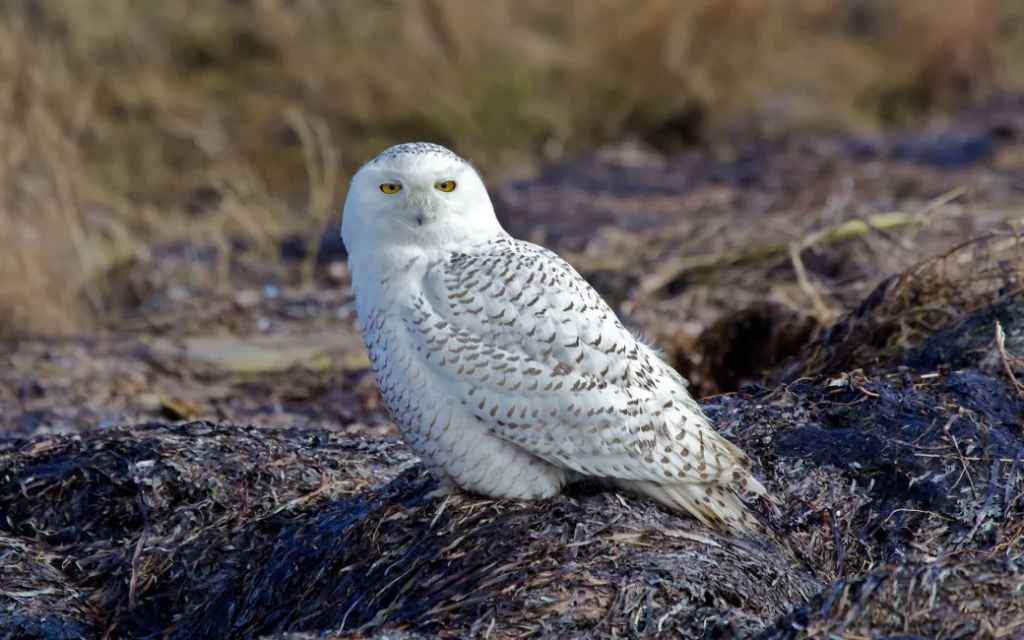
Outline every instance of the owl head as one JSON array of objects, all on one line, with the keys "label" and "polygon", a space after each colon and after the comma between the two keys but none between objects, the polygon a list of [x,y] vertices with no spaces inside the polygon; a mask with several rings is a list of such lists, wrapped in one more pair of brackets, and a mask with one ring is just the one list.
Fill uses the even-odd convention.
[{"label": "owl head", "polygon": [[361,167],[352,180],[344,206],[342,224],[342,238],[350,257],[376,253],[398,252],[408,255],[409,251],[444,252],[488,241],[504,233],[496,217],[490,198],[479,174],[467,161],[443,146],[422,142],[396,145],[387,149]]}]

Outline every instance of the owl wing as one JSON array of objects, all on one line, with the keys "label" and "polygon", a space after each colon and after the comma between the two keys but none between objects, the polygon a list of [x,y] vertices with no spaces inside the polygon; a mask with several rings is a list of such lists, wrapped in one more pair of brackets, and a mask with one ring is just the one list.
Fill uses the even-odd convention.
[{"label": "owl wing", "polygon": [[744,453],[716,433],[686,389],[683,378],[630,333],[592,287],[573,268],[552,252],[526,242],[503,238],[466,253],[456,253],[432,266],[425,277],[425,294],[414,302],[405,320],[415,348],[432,371],[444,380],[452,396],[494,434],[555,465],[589,476],[656,482],[730,484],[747,463]]}]

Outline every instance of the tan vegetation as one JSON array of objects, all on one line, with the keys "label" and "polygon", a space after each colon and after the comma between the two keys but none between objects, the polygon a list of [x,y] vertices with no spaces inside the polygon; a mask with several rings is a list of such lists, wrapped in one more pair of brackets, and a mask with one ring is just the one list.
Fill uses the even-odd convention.
[{"label": "tan vegetation", "polygon": [[94,326],[112,300],[108,272],[145,268],[151,247],[174,240],[202,242],[219,248],[218,282],[226,282],[235,236],[246,237],[258,255],[275,260],[274,240],[291,231],[314,237],[337,210],[346,174],[386,144],[409,139],[431,139],[454,146],[486,168],[492,176],[609,141],[633,136],[671,146],[743,129],[775,134],[810,128],[871,128],[933,116],[994,91],[1024,87],[1024,6],[1007,0],[857,1],[674,0],[569,2],[515,1],[329,2],[270,0],[152,3],[123,0],[61,0],[45,3],[13,1],[0,6],[0,334],[77,332]]}]

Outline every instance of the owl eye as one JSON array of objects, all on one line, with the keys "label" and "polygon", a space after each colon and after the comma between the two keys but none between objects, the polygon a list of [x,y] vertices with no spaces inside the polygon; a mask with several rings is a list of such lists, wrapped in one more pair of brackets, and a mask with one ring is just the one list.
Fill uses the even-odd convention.
[{"label": "owl eye", "polygon": [[380,190],[385,194],[391,195],[397,193],[402,189],[402,185],[399,183],[383,183],[379,185]]},{"label": "owl eye", "polygon": [[443,192],[450,192],[454,191],[457,185],[454,180],[447,180],[436,183],[435,187],[439,190]]}]

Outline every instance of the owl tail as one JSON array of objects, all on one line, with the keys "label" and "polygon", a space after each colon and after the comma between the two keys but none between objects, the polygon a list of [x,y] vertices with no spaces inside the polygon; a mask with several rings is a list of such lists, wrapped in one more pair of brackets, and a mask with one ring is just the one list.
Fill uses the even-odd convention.
[{"label": "owl tail", "polygon": [[[684,484],[663,484],[647,481],[615,479],[611,483],[626,491],[652,499],[673,511],[691,514],[707,526],[729,531],[750,532],[762,529],[761,525],[732,488],[713,484],[688,483]],[[743,489],[757,495],[765,495],[765,489],[756,479],[750,477]]]}]

